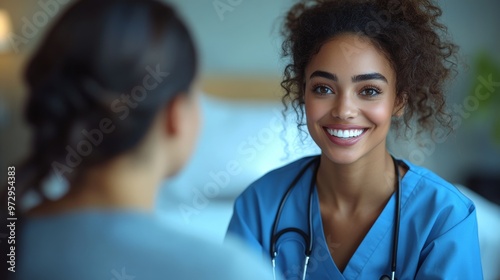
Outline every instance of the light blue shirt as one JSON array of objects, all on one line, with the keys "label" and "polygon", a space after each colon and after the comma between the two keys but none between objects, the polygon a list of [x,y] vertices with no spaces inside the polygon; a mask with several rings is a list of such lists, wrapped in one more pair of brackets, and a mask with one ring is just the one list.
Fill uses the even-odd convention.
[{"label": "light blue shirt", "polygon": [[244,279],[248,280],[263,279],[272,279],[272,272],[255,256],[247,253],[240,243],[219,244],[202,239],[159,222],[151,215],[141,213],[116,211],[94,211],[82,211],[37,218],[24,218],[24,223],[19,241],[18,261],[16,265],[15,279],[80,280],[113,280],[188,279],[223,279],[227,280]]},{"label": "light blue shirt", "polygon": [[[477,227],[475,205],[455,187],[427,169],[405,162],[410,168],[401,181],[401,213],[396,275],[396,279],[483,279],[482,272]],[[328,246],[333,249],[339,244],[328,244],[324,234],[319,205],[318,195],[315,189],[312,202],[313,248],[311,258],[307,271],[307,279],[378,279],[383,275],[390,275],[396,198],[394,193],[383,210],[351,258],[344,271],[339,271],[330,254]],[[255,182],[236,200],[234,211],[228,230],[228,235],[236,235],[242,238],[256,250],[266,256],[270,256],[270,243],[272,228],[281,199],[294,179],[298,176],[302,169],[318,157],[307,157],[271,172]],[[308,198],[315,164],[310,164],[295,186],[284,206],[277,232],[289,227],[296,227],[308,233]],[[287,279],[301,279],[306,243],[301,235],[291,232],[281,236],[277,242],[277,252],[276,265]]]}]

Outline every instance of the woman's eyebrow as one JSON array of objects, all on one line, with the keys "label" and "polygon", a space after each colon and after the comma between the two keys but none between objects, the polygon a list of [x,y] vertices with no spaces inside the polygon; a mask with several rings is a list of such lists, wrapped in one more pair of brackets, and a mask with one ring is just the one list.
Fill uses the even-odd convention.
[{"label": "woman's eyebrow", "polygon": [[369,80],[380,80],[386,82],[384,83],[388,83],[387,79],[381,74],[379,73],[370,73],[366,74],[362,74],[354,76],[351,78],[352,82],[359,82]]},{"label": "woman's eyebrow", "polygon": [[[369,80],[380,80],[386,82],[384,83],[388,83],[386,78],[382,74],[374,72],[375,73],[371,73],[356,75],[351,78],[352,82],[359,82]],[[338,78],[335,74],[324,71],[317,70],[319,71],[314,71],[310,76],[309,78],[311,79],[315,77],[320,77],[328,79],[337,82]]]},{"label": "woman's eyebrow", "polygon": [[314,77],[321,77],[332,80],[333,81],[337,82],[338,80],[337,76],[335,74],[324,71],[321,71],[317,70],[319,71],[314,71],[310,76],[309,78],[312,79]]}]

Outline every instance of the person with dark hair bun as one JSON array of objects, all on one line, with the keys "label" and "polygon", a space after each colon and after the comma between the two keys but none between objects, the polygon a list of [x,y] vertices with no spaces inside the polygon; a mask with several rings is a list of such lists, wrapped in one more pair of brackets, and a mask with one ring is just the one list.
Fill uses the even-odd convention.
[{"label": "person with dark hair bun", "polygon": [[[16,193],[18,204],[35,193],[42,201],[17,217],[16,244],[1,242],[10,248],[1,252],[3,256],[11,250],[16,255],[1,263],[9,265],[1,271],[14,279],[86,280],[93,279],[271,279],[271,271],[236,241],[227,246],[202,239],[169,224],[161,223],[154,213],[155,196],[161,181],[176,174],[185,164],[193,150],[200,124],[199,96],[196,84],[198,64],[194,42],[184,23],[170,6],[155,0],[81,0],[74,3],[55,23],[27,65],[25,76],[28,94],[25,116],[33,130],[32,154],[23,167],[16,170]],[[67,179],[70,188],[60,199],[51,199],[42,186],[53,176]]]},{"label": "person with dark hair bun", "polygon": [[281,85],[285,91],[283,98],[285,109],[292,108],[297,114],[297,126],[302,134],[305,125],[311,137],[321,150],[321,155],[303,158],[267,174],[248,187],[236,200],[227,236],[239,236],[259,252],[267,256],[275,272],[282,272],[289,279],[482,279],[476,212],[474,204],[454,186],[431,171],[405,160],[393,157],[386,146],[386,140],[391,126],[422,135],[429,133],[451,131],[451,115],[447,113],[444,85],[456,70],[457,46],[448,39],[445,26],[438,21],[442,11],[432,0],[302,0],[288,11],[283,27],[283,54],[288,60]]}]

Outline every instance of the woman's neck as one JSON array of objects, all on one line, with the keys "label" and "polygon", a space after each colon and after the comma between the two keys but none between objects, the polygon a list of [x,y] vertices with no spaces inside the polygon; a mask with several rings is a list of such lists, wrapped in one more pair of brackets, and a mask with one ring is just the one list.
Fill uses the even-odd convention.
[{"label": "woman's neck", "polygon": [[373,210],[378,209],[385,204],[395,190],[396,182],[393,160],[388,152],[384,150],[384,153],[376,156],[366,156],[351,164],[343,165],[334,163],[325,156],[321,155],[321,161],[317,176],[317,183],[321,206],[334,210],[338,213],[343,213],[346,215],[350,215],[362,212],[369,212]]},{"label": "woman's neck", "polygon": [[132,162],[128,159],[118,159],[111,162],[91,169],[84,173],[80,180],[71,184],[68,193],[58,200],[45,202],[31,210],[27,215],[43,215],[69,211],[95,208],[102,209],[131,209],[143,212],[153,212],[156,194],[159,186],[163,178],[164,171],[156,165],[142,162],[136,163]]}]

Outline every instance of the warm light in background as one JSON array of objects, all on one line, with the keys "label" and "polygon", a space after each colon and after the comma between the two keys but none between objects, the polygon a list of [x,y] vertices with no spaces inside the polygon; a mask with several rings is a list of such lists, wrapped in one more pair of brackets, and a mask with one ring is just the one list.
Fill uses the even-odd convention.
[{"label": "warm light in background", "polygon": [[0,8],[0,52],[4,52],[8,50],[9,48],[9,35],[12,31],[10,20],[9,16],[6,10],[1,10]]}]

